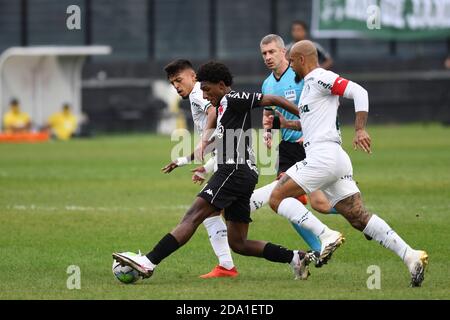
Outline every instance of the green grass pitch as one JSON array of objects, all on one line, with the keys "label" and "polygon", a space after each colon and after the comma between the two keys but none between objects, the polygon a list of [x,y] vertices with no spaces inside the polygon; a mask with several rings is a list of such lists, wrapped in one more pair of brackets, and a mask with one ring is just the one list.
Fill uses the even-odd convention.
[{"label": "green grass pitch", "polygon": [[[288,265],[271,263],[262,259],[233,255],[240,274],[236,279],[201,280],[197,276],[208,271],[217,263],[202,225],[188,244],[160,264],[152,278],[130,285],[120,284],[111,273],[112,251],[148,251],[161,237],[175,226],[200,187],[191,183],[188,168],[177,169],[169,175],[163,175],[159,170],[169,160],[172,143],[168,137],[140,135],[99,137],[89,140],[75,140],[65,143],[0,145],[0,299],[450,299],[450,129],[435,125],[409,125],[405,126],[369,126],[373,141],[373,154],[369,156],[351,149],[352,127],[343,127],[344,146],[352,159],[355,175],[368,208],[383,217],[411,246],[428,250],[430,258],[429,268],[422,288],[409,288],[409,273],[399,258],[373,241],[368,241],[340,216],[316,215],[331,227],[344,233],[348,241],[335,253],[329,264],[320,269],[311,268],[312,276],[306,281],[294,281]],[[249,238],[267,240],[293,248],[306,248],[287,221],[265,208],[253,214]],[[81,290],[69,290],[66,285],[69,276],[66,272],[69,265],[78,265],[81,271]],[[378,265],[381,271],[381,289],[368,290],[366,283],[368,278],[367,267]],[[259,186],[270,182],[274,177],[260,177]]]}]

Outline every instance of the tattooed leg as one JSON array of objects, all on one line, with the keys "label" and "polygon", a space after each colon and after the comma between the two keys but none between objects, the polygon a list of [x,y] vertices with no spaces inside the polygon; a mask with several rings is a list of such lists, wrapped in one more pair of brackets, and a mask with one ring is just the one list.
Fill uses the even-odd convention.
[{"label": "tattooed leg", "polygon": [[428,263],[428,255],[426,251],[413,249],[381,218],[374,214],[369,213],[365,208],[362,201],[360,193],[357,193],[337,203],[335,207],[351,224],[355,228],[363,232],[366,238],[370,240],[373,239],[399,256],[407,266],[410,273],[411,279],[410,285],[414,287],[421,286],[424,279],[425,270]]},{"label": "tattooed leg", "polygon": [[276,213],[280,204],[285,198],[296,198],[306,193],[299,185],[286,174],[278,181],[278,183],[272,192],[270,197],[269,204]]},{"label": "tattooed leg", "polygon": [[335,205],[336,210],[346,218],[353,227],[360,231],[363,231],[370,219],[372,214],[368,212],[364,206],[360,192],[350,196],[342,200]]}]

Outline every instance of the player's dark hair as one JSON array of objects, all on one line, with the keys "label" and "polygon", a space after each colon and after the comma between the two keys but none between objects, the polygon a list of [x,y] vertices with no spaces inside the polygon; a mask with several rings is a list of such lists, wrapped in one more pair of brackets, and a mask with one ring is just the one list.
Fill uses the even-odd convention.
[{"label": "player's dark hair", "polygon": [[14,98],[13,97],[10,101],[10,105],[18,105],[19,103],[18,99]]},{"label": "player's dark hair", "polygon": [[291,23],[291,27],[295,25],[299,25],[303,27],[305,30],[306,31],[308,32],[309,28],[308,29],[308,24],[305,22],[301,20],[295,20]]},{"label": "player's dark hair", "polygon": [[233,82],[232,76],[227,66],[219,62],[211,61],[202,65],[197,72],[197,80],[200,82],[205,81],[217,84],[222,80],[226,86],[231,86]]},{"label": "player's dark hair", "polygon": [[180,72],[187,69],[191,69],[194,70],[192,63],[188,60],[182,59],[178,59],[171,62],[163,68],[167,74],[167,78],[169,78],[176,75]]}]

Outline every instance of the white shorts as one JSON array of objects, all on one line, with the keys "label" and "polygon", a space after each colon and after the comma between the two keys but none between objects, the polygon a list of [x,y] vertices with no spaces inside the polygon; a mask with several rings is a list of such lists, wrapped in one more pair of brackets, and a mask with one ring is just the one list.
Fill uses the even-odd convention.
[{"label": "white shorts", "polygon": [[308,194],[318,190],[322,190],[329,200],[332,207],[338,202],[352,195],[360,192],[356,184],[353,179],[353,168],[349,157],[339,144],[331,142],[324,142],[311,145],[306,151],[306,158],[297,163],[287,170],[286,174],[291,178]]}]

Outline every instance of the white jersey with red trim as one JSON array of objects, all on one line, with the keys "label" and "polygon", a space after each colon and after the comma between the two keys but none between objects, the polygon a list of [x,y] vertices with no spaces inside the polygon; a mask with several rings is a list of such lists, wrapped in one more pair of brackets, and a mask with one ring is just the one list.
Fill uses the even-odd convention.
[{"label": "white jersey with red trim", "polygon": [[212,105],[209,101],[203,98],[203,93],[200,87],[200,82],[196,82],[194,87],[189,96],[190,103],[191,107],[191,111],[193,119],[194,125],[199,135],[201,136],[206,125],[207,121],[207,109]]},{"label": "white jersey with red trim", "polygon": [[305,84],[301,95],[299,104],[300,120],[304,137],[304,146],[306,150],[312,144],[319,142],[332,142],[341,143],[341,136],[337,119],[337,112],[339,105],[339,96],[343,95],[349,81],[340,77],[336,73],[320,68],[316,68],[304,77]]}]

